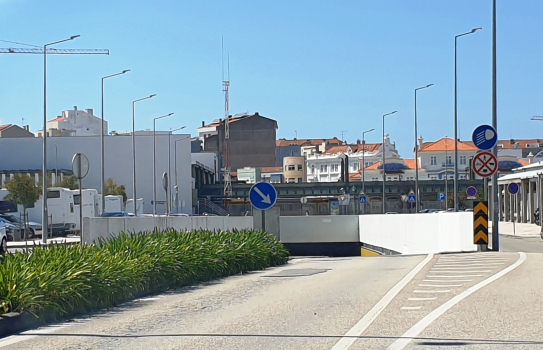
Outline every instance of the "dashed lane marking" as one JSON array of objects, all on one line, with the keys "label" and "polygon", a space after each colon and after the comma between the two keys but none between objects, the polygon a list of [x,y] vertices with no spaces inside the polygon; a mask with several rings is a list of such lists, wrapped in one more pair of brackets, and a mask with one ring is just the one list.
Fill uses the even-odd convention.
[{"label": "dashed lane marking", "polygon": [[469,282],[473,281],[471,279],[453,280],[431,280],[423,279],[423,282],[434,282],[432,283],[439,282],[443,282],[447,283],[452,282]]},{"label": "dashed lane marking", "polygon": [[403,310],[417,310],[421,309],[421,306],[409,307],[404,307],[406,306],[400,308]]},{"label": "dashed lane marking", "polygon": [[457,275],[453,276],[441,275],[426,275],[427,278],[457,278],[474,277],[480,277],[484,275]]},{"label": "dashed lane marking", "polygon": [[447,284],[442,285],[428,284],[420,284],[417,286],[424,287],[459,287],[464,285],[462,284],[453,284],[455,285]]}]

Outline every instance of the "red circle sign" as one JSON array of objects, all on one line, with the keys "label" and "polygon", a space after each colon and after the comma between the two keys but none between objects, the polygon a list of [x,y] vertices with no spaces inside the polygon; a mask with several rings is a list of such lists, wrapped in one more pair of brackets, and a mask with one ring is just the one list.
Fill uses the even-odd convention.
[{"label": "red circle sign", "polygon": [[496,173],[498,169],[498,161],[496,157],[492,153],[488,152],[479,152],[474,158],[472,163],[473,171],[478,175],[482,177],[489,177]]}]

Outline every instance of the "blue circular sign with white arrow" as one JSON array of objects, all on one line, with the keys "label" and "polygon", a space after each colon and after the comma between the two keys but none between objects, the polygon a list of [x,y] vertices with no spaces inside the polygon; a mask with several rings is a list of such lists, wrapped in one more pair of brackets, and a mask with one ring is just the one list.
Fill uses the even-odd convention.
[{"label": "blue circular sign with white arrow", "polygon": [[474,131],[472,135],[472,141],[476,147],[482,150],[489,150],[493,148],[497,144],[498,138],[496,130],[490,125],[479,125]]},{"label": "blue circular sign with white arrow", "polygon": [[249,192],[249,198],[251,203],[256,209],[265,210],[269,209],[275,205],[277,198],[277,192],[273,185],[269,183],[265,182],[259,182],[252,186]]}]

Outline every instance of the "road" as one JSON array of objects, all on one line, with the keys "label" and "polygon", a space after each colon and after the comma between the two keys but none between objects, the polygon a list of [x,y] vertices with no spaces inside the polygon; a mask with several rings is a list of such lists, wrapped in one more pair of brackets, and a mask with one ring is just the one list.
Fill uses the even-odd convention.
[{"label": "road", "polygon": [[32,331],[0,340],[0,348],[19,349],[277,349],[431,349],[447,345],[447,349],[534,349],[543,347],[543,299],[540,295],[543,288],[543,275],[539,271],[543,263],[543,254],[496,252],[481,253],[361,258],[306,258],[293,260],[288,265],[243,275],[234,276],[203,285],[131,302],[109,311],[63,324]]},{"label": "road", "polygon": [[540,236],[522,236],[500,235],[500,251],[507,252],[515,252],[538,253],[543,253],[543,241]]}]

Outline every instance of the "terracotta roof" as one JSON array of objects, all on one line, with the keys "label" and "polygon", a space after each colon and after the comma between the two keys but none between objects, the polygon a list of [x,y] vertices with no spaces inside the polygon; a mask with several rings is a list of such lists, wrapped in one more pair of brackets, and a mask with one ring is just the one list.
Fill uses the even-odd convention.
[{"label": "terracotta roof", "polygon": [[367,170],[378,170],[378,168],[381,164],[380,160],[379,162],[377,162],[365,168]]},{"label": "terracotta roof", "polygon": [[0,131],[6,130],[7,129],[11,127],[13,125],[11,124],[8,124],[4,125],[0,125]]},{"label": "terracotta roof", "polygon": [[276,146],[279,147],[283,147],[295,145],[301,146],[302,145],[310,143],[310,140],[306,140],[296,139],[292,140],[280,139],[278,140],[276,140]]},{"label": "terracotta roof", "polygon": [[530,163],[524,160],[520,159],[518,159],[518,162],[524,166],[529,165]]},{"label": "terracotta roof", "polygon": [[[404,159],[404,161],[406,165],[409,169],[413,169],[414,170],[416,166],[416,162],[417,163],[415,159]],[[421,165],[419,163],[418,165],[418,169],[421,169]]]},{"label": "terracotta roof", "polygon": [[[340,146],[334,146],[324,152],[324,154],[332,154],[343,153],[347,152],[348,148],[350,148],[350,146],[348,145],[342,145]],[[351,149],[352,151],[352,148]]]},{"label": "terracotta roof", "polygon": [[[538,144],[543,143],[543,139],[527,139],[519,140],[512,139],[508,140],[498,140],[498,144],[502,145],[502,148],[506,149],[517,148],[532,148],[527,146],[529,145],[527,144]],[[515,147],[512,147],[516,145],[519,145]]]},{"label": "terracotta roof", "polygon": [[358,173],[350,174],[349,177],[351,179],[361,179],[362,175],[361,176],[361,171],[356,172]]},{"label": "terracotta roof", "polygon": [[67,118],[65,118],[61,116],[58,117],[54,119],[49,121],[49,122],[53,122],[65,120]]},{"label": "terracotta roof", "polygon": [[280,172],[282,171],[282,167],[262,167],[261,172],[267,173],[272,172]]},{"label": "terracotta roof", "polygon": [[[422,148],[417,152],[426,152],[445,151],[449,150],[450,151],[454,151],[454,139],[448,138],[443,138],[435,142],[424,143]],[[475,147],[471,141],[458,141],[458,150],[463,151],[478,151],[478,148]]]}]

